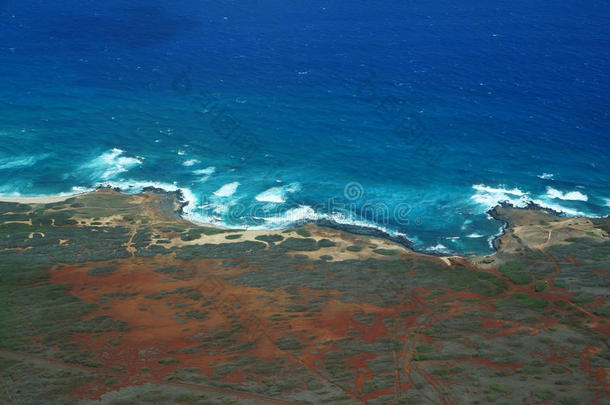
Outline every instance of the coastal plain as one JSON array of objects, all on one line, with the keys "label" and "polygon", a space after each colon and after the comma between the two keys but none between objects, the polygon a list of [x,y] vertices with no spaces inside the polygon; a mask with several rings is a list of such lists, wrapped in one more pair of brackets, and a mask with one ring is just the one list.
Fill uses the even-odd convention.
[{"label": "coastal plain", "polygon": [[385,239],[349,233],[312,224],[284,230],[260,231],[221,229],[189,222],[180,217],[180,195],[150,189],[133,196],[102,187],[96,191],[50,202],[0,202],[0,403],[109,404],[417,404],[601,404],[607,401],[610,364],[610,305],[608,301],[610,266],[610,218],[568,218],[533,206],[526,209],[498,206],[489,213],[507,225],[504,234],[495,241],[497,252],[490,256],[440,257],[419,253]]}]

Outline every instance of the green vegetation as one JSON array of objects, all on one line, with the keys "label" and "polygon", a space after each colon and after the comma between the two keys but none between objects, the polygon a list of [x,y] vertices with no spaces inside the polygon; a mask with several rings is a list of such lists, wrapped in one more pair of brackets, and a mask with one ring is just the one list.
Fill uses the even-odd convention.
[{"label": "green vegetation", "polygon": [[384,249],[378,248],[380,249],[374,249],[373,252],[378,254],[380,255],[389,256],[393,256],[398,254],[399,252],[398,250],[392,249]]},{"label": "green vegetation", "polygon": [[608,318],[610,318],[610,304],[606,303],[600,307],[595,309],[593,312],[598,315],[601,316]]},{"label": "green vegetation", "polygon": [[508,278],[514,283],[519,285],[532,283],[533,279],[532,275],[525,269],[523,263],[519,262],[513,261],[501,265],[498,270],[504,275]]},{"label": "green vegetation", "polygon": [[434,346],[429,344],[421,344],[423,345],[419,345],[416,347],[416,351],[420,353],[429,353],[434,351]]},{"label": "green vegetation", "polygon": [[279,246],[287,250],[302,251],[314,251],[320,249],[315,239],[307,238],[306,239],[300,238],[295,238],[291,237],[283,241]]},{"label": "green vegetation", "polygon": [[209,319],[209,313],[208,311],[200,310],[190,310],[186,312],[186,316],[190,318],[193,318],[199,320],[204,320]]},{"label": "green vegetation", "polygon": [[279,339],[275,341],[275,344],[282,350],[292,350],[290,351],[298,350],[302,349],[304,347],[303,345],[297,338],[288,336],[289,337],[284,337]]},{"label": "green vegetation", "polygon": [[547,288],[547,284],[546,282],[542,282],[540,283],[536,283],[533,287],[534,291],[537,292],[542,292],[546,290]]},{"label": "green vegetation", "polygon": [[92,267],[89,271],[88,269],[87,274],[90,276],[104,276],[109,275],[115,272],[117,267],[113,266],[101,266],[99,267]]},{"label": "green vegetation", "polygon": [[304,228],[300,228],[296,230],[296,232],[298,235],[306,238],[311,237],[311,232],[307,230]]},{"label": "green vegetation", "polygon": [[165,274],[176,274],[184,272],[184,269],[181,268],[177,266],[166,266],[168,267],[158,268],[154,270],[156,273]]},{"label": "green vegetation", "polygon": [[328,239],[322,239],[318,241],[318,246],[321,248],[327,248],[336,246],[335,242],[332,241]]},{"label": "green vegetation", "polygon": [[268,235],[259,235],[254,238],[258,240],[266,242],[270,245],[272,245],[277,242],[284,240],[284,236],[277,234],[272,234]]},{"label": "green vegetation", "polygon": [[[604,274],[610,249],[604,238],[578,238],[553,250],[562,271],[539,251],[524,249],[500,257],[502,273],[514,284],[533,284],[500,299],[494,298],[506,292],[511,284],[493,273],[468,265],[445,265],[435,258],[399,254],[401,250],[375,248],[373,258],[343,260],[332,236],[318,241],[319,236],[300,227],[297,237],[267,234],[250,241],[234,230],[221,231],[144,217],[121,195],[106,202],[82,200],[50,204],[33,212],[30,206],[11,205],[12,211],[0,211],[0,342],[0,376],[13,403],[75,403],[85,385],[108,392],[105,403],[240,403],[241,398],[213,392],[190,392],[178,383],[249,392],[276,399],[305,400],[312,403],[352,403],[351,392],[374,404],[392,403],[397,374],[406,382],[402,353],[414,349],[410,381],[400,403],[459,402],[464,388],[473,393],[473,403],[548,401],[566,405],[578,403],[564,393],[588,403],[602,392],[593,375],[609,367],[610,353],[598,331],[583,325],[591,319],[569,303],[569,299],[601,317],[609,317],[610,307],[601,299],[607,285]],[[131,367],[114,359],[134,342],[127,323],[96,313],[108,313],[164,320],[166,313],[189,346],[166,345],[162,342],[146,353],[146,361]],[[222,234],[229,242],[162,248],[176,238],[205,241],[205,234]],[[138,378],[163,376],[167,386],[124,387],[132,379],[131,370],[138,370]],[[72,277],[85,283],[78,287],[49,283],[50,277]],[[581,354],[589,347],[600,348],[588,357],[592,373],[581,370]],[[216,357],[200,369],[179,366],[195,364],[187,356]],[[107,227],[109,212],[116,212],[130,227]],[[102,287],[94,304],[76,298]],[[347,251],[358,252],[372,243],[360,236],[360,245],[347,246]],[[271,344],[280,349],[264,360],[257,356]],[[219,286],[204,291],[210,274],[219,278]],[[555,318],[562,327],[550,327],[548,319],[535,312],[547,309],[546,316]],[[549,280],[566,289],[543,294]],[[76,212],[80,218],[90,218],[99,225],[74,224]],[[132,235],[137,258],[125,249]],[[6,222],[31,218],[32,225]],[[553,306],[540,297],[555,295]],[[58,360],[43,368],[37,367],[47,359]],[[247,289],[249,298],[231,296]],[[430,379],[437,379],[439,391],[431,388]],[[170,216],[174,206],[170,204],[162,212]],[[18,360],[23,352],[31,355],[28,361]],[[142,285],[134,282],[139,276],[148,277]],[[163,283],[151,290],[148,281]],[[69,371],[74,363],[85,368]],[[304,366],[301,354],[310,357]],[[96,353],[85,350],[92,343]]]},{"label": "green vegetation", "polygon": [[501,384],[500,384],[495,383],[490,385],[490,389],[497,392],[505,394],[511,393],[512,391],[512,389]]},{"label": "green vegetation", "polygon": [[555,395],[552,391],[548,390],[539,390],[535,392],[535,396],[540,399],[544,400],[548,400],[547,401],[552,399],[556,396]]},{"label": "green vegetation", "polygon": [[165,358],[158,360],[158,363],[162,365],[168,365],[175,364],[180,362],[179,360],[174,358],[168,357],[169,358]]},{"label": "green vegetation", "polygon": [[539,298],[535,298],[525,293],[519,292],[513,294],[506,298],[498,300],[493,304],[499,309],[503,309],[511,307],[519,307],[532,309],[537,310],[541,310],[545,308],[549,305],[549,302],[543,299]]},{"label": "green vegetation", "polygon": [[2,394],[0,394],[0,404],[74,404],[80,402],[70,396],[74,391],[86,385],[91,379],[91,374],[81,370],[71,370],[53,367],[43,364],[38,364],[23,360],[15,360],[3,357],[0,353],[0,379],[2,383]]},{"label": "green vegetation", "polygon": [[224,230],[212,228],[193,228],[181,234],[180,236],[183,241],[190,241],[199,239],[203,235],[210,236],[219,234],[227,232],[231,232],[231,230]]},{"label": "green vegetation", "polygon": [[246,241],[238,242],[214,244],[191,245],[182,247],[181,249],[177,251],[176,258],[181,259],[210,258],[229,258],[249,255],[255,252],[267,248],[266,244],[262,242]]},{"label": "green vegetation", "polygon": [[449,267],[424,259],[418,259],[418,266],[415,267],[415,275],[420,278],[426,280],[426,284],[445,284],[456,290],[464,290],[471,291],[477,294],[488,297],[498,295],[507,289],[506,283],[493,275],[482,271],[476,271],[460,265],[453,267]]},{"label": "green vegetation", "polygon": [[[81,262],[104,261],[131,256],[124,248],[129,237],[127,229],[120,227],[75,227],[71,211],[53,212],[40,209],[27,214],[32,221],[32,225],[0,223],[0,326],[0,348],[13,351],[32,352],[47,351],[47,356],[61,361],[95,368],[100,366],[94,353],[89,352],[72,339],[72,335],[128,330],[125,323],[104,316],[88,317],[98,306],[78,299],[71,294],[72,286],[48,283],[51,269],[58,263],[72,264]],[[103,276],[114,273],[116,266],[101,265],[92,267],[86,272],[90,276]],[[26,213],[31,207],[18,204],[0,204],[1,208]],[[37,382],[30,381],[31,386],[36,386],[37,392],[49,392],[37,385],[46,380],[41,377]],[[65,394],[63,388],[57,390],[53,395]],[[78,377],[70,380],[79,386]],[[29,366],[33,377],[35,368]],[[61,376],[54,376],[57,381],[61,381]],[[60,240],[68,241],[60,245]],[[33,401],[39,404],[46,401]],[[56,271],[65,271],[58,267]]]}]

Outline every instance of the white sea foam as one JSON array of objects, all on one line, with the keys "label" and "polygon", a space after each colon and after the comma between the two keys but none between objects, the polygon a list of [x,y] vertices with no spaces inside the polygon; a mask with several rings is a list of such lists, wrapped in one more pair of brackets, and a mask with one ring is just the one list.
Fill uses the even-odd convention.
[{"label": "white sea foam", "polygon": [[483,185],[474,185],[475,193],[471,198],[476,202],[484,206],[487,211],[501,203],[508,203],[513,206],[522,208],[527,206],[528,204],[533,203],[543,208],[549,209],[572,216],[592,216],[576,209],[568,208],[551,202],[547,199],[556,199],[580,201],[587,201],[588,197],[586,195],[576,191],[567,193],[563,193],[550,187],[547,187],[547,194],[543,197],[535,199],[529,197],[530,192],[524,192],[517,188],[510,190],[501,187],[499,188],[490,187]]},{"label": "white sea foam", "polygon": [[323,214],[316,213],[312,207],[304,205],[287,210],[282,214],[277,216],[271,217],[264,217],[258,218],[264,220],[267,224],[271,225],[280,226],[289,225],[297,222],[304,221],[313,221],[325,218],[326,216]]},{"label": "white sea foam", "polygon": [[229,197],[233,195],[236,191],[240,184],[238,181],[226,184],[221,187],[216,191],[213,194],[218,197]]},{"label": "white sea foam", "polygon": [[265,222],[260,225],[250,226],[247,228],[256,230],[275,229],[280,229],[285,228],[300,222],[316,221],[321,220],[326,220],[343,225],[351,225],[360,227],[380,230],[392,236],[399,236],[409,239],[406,234],[385,227],[365,220],[349,217],[342,213],[337,213],[329,214],[316,212],[312,207],[305,205],[301,205],[297,207],[289,209],[279,215],[268,217],[254,217],[254,218]]},{"label": "white sea foam", "polygon": [[117,181],[112,181],[110,180],[101,182],[97,185],[106,186],[119,189],[124,192],[131,193],[139,193],[145,188],[153,187],[170,192],[180,191],[184,199],[186,205],[183,209],[188,219],[193,215],[196,208],[197,199],[194,193],[188,188],[180,187],[175,184],[166,183],[154,181],[125,180]]},{"label": "white sea foam", "polygon": [[485,236],[477,233],[472,233],[466,236],[469,238],[480,238]]},{"label": "white sea foam", "polygon": [[608,199],[604,199],[605,201],[606,206],[609,207],[610,207],[610,198],[606,198]]},{"label": "white sea foam", "polygon": [[0,170],[7,169],[30,167],[34,165],[39,161],[47,158],[51,154],[43,154],[39,155],[25,156],[16,157],[12,157],[0,158]]},{"label": "white sea foam", "polygon": [[525,207],[530,200],[527,195],[529,194],[517,188],[507,189],[502,186],[498,188],[490,187],[482,184],[478,184],[471,187],[477,191],[475,193],[471,198],[476,202],[486,207],[486,210],[494,207],[503,202],[507,202],[514,206],[521,207]]},{"label": "white sea foam", "polygon": [[493,243],[497,238],[501,237],[504,233],[507,225],[506,224],[502,224],[499,228],[497,233],[488,237],[487,241],[490,248],[493,249],[495,248]]},{"label": "white sea foam", "polygon": [[483,184],[480,184],[472,186],[475,190],[492,194],[497,194],[497,193],[514,195],[517,196],[524,196],[529,193],[524,192],[517,188],[514,188],[510,190],[503,187],[502,185],[498,188],[490,187]]},{"label": "white sea foam", "polygon": [[549,209],[554,211],[566,214],[570,216],[587,216],[594,217],[594,215],[588,215],[581,211],[565,207],[558,204],[552,203],[538,199],[536,199],[532,202],[543,208]]},{"label": "white sea foam", "polygon": [[11,185],[7,184],[5,185],[0,185],[0,197],[6,197],[15,198],[22,197],[22,194],[16,190],[18,187],[14,185]]},{"label": "white sea foam", "polygon": [[199,175],[207,175],[207,176],[211,175],[215,172],[216,168],[212,166],[211,166],[204,169],[200,169],[193,171],[194,174]]},{"label": "white sea foam", "polygon": [[565,193],[559,190],[557,190],[551,187],[547,187],[547,197],[553,199],[569,200],[576,201],[588,201],[588,197],[587,195],[577,191],[572,191]]},{"label": "white sea foam", "polygon": [[543,173],[536,176],[542,179],[553,179],[554,175],[555,174],[547,173]]},{"label": "white sea foam", "polygon": [[80,194],[94,191],[96,189],[89,187],[77,186],[73,186],[70,191],[66,192],[62,192],[58,194],[61,196],[72,195],[76,194]]},{"label": "white sea foam", "polygon": [[216,168],[214,167],[208,167],[204,169],[200,169],[193,171],[193,174],[198,175],[202,175],[204,176],[199,179],[195,181],[199,182],[204,182],[208,180],[211,175],[215,172]]},{"label": "white sea foam", "polygon": [[265,202],[278,203],[284,203],[286,200],[281,187],[275,187],[277,188],[272,188],[263,192],[259,194],[255,197],[257,201]]},{"label": "white sea foam", "polygon": [[143,163],[142,158],[131,157],[123,156],[125,152],[122,149],[114,148],[111,150],[103,153],[84,166],[85,169],[89,169],[94,171],[96,177],[103,180],[111,179],[115,177],[119,174],[127,171],[135,166]]},{"label": "white sea foam", "polygon": [[256,200],[261,202],[280,203],[284,203],[286,200],[287,194],[296,192],[300,190],[300,183],[292,183],[288,185],[281,187],[274,187],[267,190],[259,194],[255,198]]},{"label": "white sea foam", "polygon": [[191,159],[184,161],[182,164],[187,167],[193,166],[194,165],[198,163],[200,163],[200,161],[196,159]]},{"label": "white sea foam", "polygon": [[426,250],[431,252],[446,253],[450,253],[450,250],[445,246],[439,243],[435,246],[430,247],[426,248]]},{"label": "white sea foam", "polygon": [[[204,204],[198,207],[207,212],[211,212],[217,216],[227,214],[232,205],[233,205],[237,202],[231,201],[227,202],[213,201]],[[221,218],[219,216],[217,221],[222,222]]]}]

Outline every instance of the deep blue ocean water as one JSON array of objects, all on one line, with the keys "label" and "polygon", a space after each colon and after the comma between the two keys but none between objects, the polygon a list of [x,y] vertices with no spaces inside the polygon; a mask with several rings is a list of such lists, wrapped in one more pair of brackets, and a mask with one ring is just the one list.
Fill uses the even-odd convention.
[{"label": "deep blue ocean water", "polygon": [[604,1],[550,3],[527,1],[271,1],[65,1],[2,0],[0,10],[0,195],[39,195],[69,193],[107,184],[132,192],[149,185],[182,190],[189,203],[186,215],[195,220],[238,226],[264,228],[283,227],[297,220],[322,218],[377,227],[411,238],[419,249],[447,253],[490,253],[489,241],[501,226],[484,212],[504,199],[520,206],[532,201],[570,215],[610,215],[610,84],[610,5]]}]

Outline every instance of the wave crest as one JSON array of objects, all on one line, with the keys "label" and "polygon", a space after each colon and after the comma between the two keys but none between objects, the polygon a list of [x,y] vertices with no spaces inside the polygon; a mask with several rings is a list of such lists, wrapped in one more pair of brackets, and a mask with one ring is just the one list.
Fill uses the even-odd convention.
[{"label": "wave crest", "polygon": [[235,181],[236,182],[229,183],[224,185],[214,192],[213,194],[218,197],[229,197],[233,195],[236,191],[240,184],[239,182]]},{"label": "wave crest", "polygon": [[301,187],[299,183],[292,183],[288,185],[281,187],[274,187],[267,190],[258,194],[255,198],[256,200],[261,202],[280,203],[286,203],[287,193],[293,193],[299,191]]},{"label": "wave crest", "polygon": [[85,169],[93,170],[94,176],[98,179],[106,180],[114,178],[119,174],[125,172],[134,167],[143,163],[142,158],[124,156],[124,151],[118,148],[114,148],[103,153],[84,166]]},{"label": "wave crest", "polygon": [[556,199],[576,201],[588,201],[588,195],[584,194],[577,191],[572,191],[565,193],[559,190],[555,189],[551,187],[547,187],[547,197],[552,199]]}]

